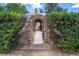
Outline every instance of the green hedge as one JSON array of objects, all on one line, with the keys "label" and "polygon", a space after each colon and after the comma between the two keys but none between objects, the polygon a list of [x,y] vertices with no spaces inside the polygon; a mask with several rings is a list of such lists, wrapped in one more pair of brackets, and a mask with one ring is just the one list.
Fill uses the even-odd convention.
[{"label": "green hedge", "polygon": [[58,38],[57,44],[59,45],[57,46],[63,49],[63,50],[69,52],[67,51],[72,51],[78,49],[79,47],[79,13],[69,12],[52,12],[54,13],[49,13],[47,14],[48,18],[48,21],[49,25],[51,28],[55,28],[61,32],[62,36]]},{"label": "green hedge", "polygon": [[21,16],[20,14],[12,11],[10,12],[0,12],[0,52],[6,52],[10,50],[12,46],[12,42],[16,39],[13,39],[16,37],[14,35],[16,34],[18,30],[21,26],[22,23]]}]

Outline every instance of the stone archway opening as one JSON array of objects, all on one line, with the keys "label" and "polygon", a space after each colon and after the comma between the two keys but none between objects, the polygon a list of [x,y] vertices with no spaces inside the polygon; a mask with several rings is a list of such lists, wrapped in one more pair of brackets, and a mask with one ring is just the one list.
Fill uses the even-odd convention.
[{"label": "stone archway opening", "polygon": [[42,21],[40,20],[36,20],[35,22],[35,26],[36,28],[34,29],[41,31],[42,31]]},{"label": "stone archway opening", "polygon": [[[24,50],[29,49],[50,49],[51,42],[50,39],[50,29],[47,22],[47,16],[45,15],[38,14],[35,14],[31,15],[31,16],[27,18],[26,25],[24,26],[25,30],[24,30],[23,34],[19,40],[20,40],[18,45],[21,46],[21,49],[26,49]],[[40,23],[40,25],[38,26],[35,24],[37,24]],[[37,28],[35,27],[37,26]],[[38,28],[39,28],[39,29],[38,30]],[[38,33],[39,33],[39,34],[38,35]],[[36,35],[36,36],[35,37],[35,35]]]},{"label": "stone archway opening", "polygon": [[33,40],[34,38],[33,43],[34,44],[43,44],[43,33],[42,29],[43,25],[42,27],[42,21],[38,19],[34,22],[34,33]]}]

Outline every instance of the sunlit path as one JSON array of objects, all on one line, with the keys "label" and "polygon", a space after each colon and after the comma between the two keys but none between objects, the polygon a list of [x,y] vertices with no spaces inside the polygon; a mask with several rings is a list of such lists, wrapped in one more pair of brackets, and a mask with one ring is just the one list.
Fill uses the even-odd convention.
[{"label": "sunlit path", "polygon": [[33,44],[43,44],[43,40],[42,31],[36,31],[35,34],[33,42]]}]

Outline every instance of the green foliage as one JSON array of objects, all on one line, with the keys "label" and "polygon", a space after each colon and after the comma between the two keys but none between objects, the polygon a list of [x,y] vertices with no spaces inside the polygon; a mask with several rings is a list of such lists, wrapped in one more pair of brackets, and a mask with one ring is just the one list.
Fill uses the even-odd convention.
[{"label": "green foliage", "polygon": [[17,3],[19,4],[15,3],[10,3],[4,6],[0,6],[0,52],[7,52],[12,48],[13,44],[14,40],[15,42],[16,34],[21,26],[22,26],[23,22],[22,15],[23,17],[23,14],[27,13],[27,11],[24,5]]},{"label": "green foliage", "polygon": [[16,11],[18,13],[24,14],[28,12],[26,9],[26,8],[23,4],[17,3],[9,3],[5,6],[7,11]]},{"label": "green foliage", "polygon": [[69,51],[75,50],[79,48],[79,13],[69,12],[55,12],[47,14],[48,18],[49,27],[50,26],[53,28],[55,28],[61,32],[62,36],[59,38],[58,39],[57,43],[58,41],[58,46],[62,48],[63,48],[63,50],[68,52]]},{"label": "green foliage", "polygon": [[0,12],[4,11],[5,9],[5,7],[4,6],[0,6]]},{"label": "green foliage", "polygon": [[59,4],[55,3],[47,3],[46,2],[45,7],[47,13],[56,12],[62,12],[67,11],[67,10],[60,7]]},{"label": "green foliage", "polygon": [[5,12],[0,12],[0,52],[6,52],[10,50],[12,46],[12,42],[15,41],[14,37],[15,39],[15,35],[20,27],[21,27],[22,23],[21,16],[19,13],[15,12],[11,11],[13,12],[9,12],[3,13]]}]

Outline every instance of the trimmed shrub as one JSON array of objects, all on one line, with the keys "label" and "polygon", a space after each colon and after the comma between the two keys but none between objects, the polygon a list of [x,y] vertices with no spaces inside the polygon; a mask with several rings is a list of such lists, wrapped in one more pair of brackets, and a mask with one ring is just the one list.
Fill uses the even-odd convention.
[{"label": "trimmed shrub", "polygon": [[12,42],[16,40],[14,38],[16,37],[14,35],[16,34],[18,30],[21,26],[22,24],[22,20],[20,19],[22,19],[20,14],[12,11],[11,12],[7,12],[3,13],[5,12],[0,12],[0,52],[4,53],[2,52],[8,52],[11,48],[13,43]]},{"label": "trimmed shrub", "polygon": [[47,14],[48,18],[48,23],[51,28],[55,28],[59,31],[61,32],[62,36],[61,35],[58,39],[57,37],[58,40],[57,41],[58,47],[63,48],[63,50],[67,52],[70,51],[75,50],[79,48],[79,13],[69,12],[52,12],[54,13],[49,13]]}]

